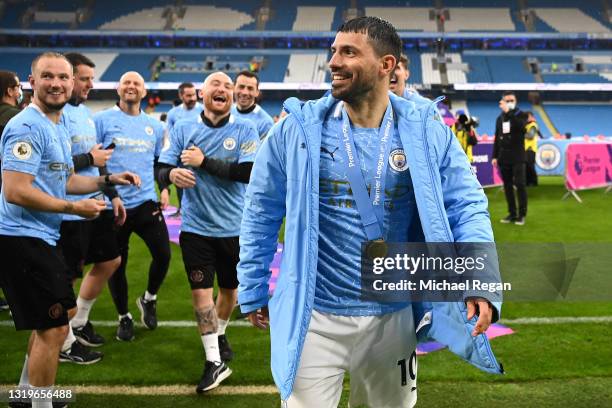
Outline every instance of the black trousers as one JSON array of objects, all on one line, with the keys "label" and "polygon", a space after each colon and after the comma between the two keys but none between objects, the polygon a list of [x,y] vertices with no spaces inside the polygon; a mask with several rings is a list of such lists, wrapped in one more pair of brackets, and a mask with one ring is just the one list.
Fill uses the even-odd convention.
[{"label": "black trousers", "polygon": [[526,153],[526,186],[538,186],[538,178],[536,170],[536,153],[531,150],[527,150]]},{"label": "black trousers", "polygon": [[517,217],[517,208],[514,191],[514,187],[516,187],[518,202],[518,217],[525,217],[527,214],[527,202],[526,179],[526,162],[517,162],[519,163],[507,164],[509,163],[500,164],[501,175],[504,183],[504,190],[508,208],[509,215],[513,217]]},{"label": "black trousers", "polygon": [[118,313],[122,315],[128,313],[128,284],[126,274],[126,268],[128,257],[130,237],[133,231],[143,240],[151,253],[152,259],[149,270],[147,291],[152,294],[157,293],[168,271],[170,260],[170,247],[168,231],[159,204],[152,201],[148,201],[138,206],[127,210],[127,217],[125,223],[118,232],[117,237],[118,244],[121,255],[121,265],[109,280],[109,288]]}]

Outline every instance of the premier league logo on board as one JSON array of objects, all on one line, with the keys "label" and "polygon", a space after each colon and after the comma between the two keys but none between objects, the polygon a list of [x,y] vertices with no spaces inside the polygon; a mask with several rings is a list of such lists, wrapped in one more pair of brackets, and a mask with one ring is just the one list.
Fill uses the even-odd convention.
[{"label": "premier league logo on board", "polygon": [[408,165],[405,154],[403,149],[396,149],[391,152],[389,158],[389,164],[392,169],[398,172],[402,172],[408,169]]},{"label": "premier league logo on board", "polygon": [[230,136],[223,141],[223,145],[226,150],[234,150],[236,146],[236,140]]},{"label": "premier league logo on board", "polygon": [[561,153],[558,147],[554,144],[546,143],[539,146],[536,157],[536,162],[538,166],[544,170],[552,170],[556,168],[560,163],[561,159]]}]

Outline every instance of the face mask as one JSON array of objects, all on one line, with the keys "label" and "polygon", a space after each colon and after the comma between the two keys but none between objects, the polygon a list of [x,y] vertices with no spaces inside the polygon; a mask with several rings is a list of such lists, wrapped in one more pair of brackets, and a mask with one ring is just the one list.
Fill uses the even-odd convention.
[{"label": "face mask", "polygon": [[512,102],[510,102],[506,104],[509,110],[511,110],[515,109],[516,105],[516,103]]},{"label": "face mask", "polygon": [[19,94],[17,98],[17,103],[19,106],[23,100],[23,92],[20,88],[19,93]]}]

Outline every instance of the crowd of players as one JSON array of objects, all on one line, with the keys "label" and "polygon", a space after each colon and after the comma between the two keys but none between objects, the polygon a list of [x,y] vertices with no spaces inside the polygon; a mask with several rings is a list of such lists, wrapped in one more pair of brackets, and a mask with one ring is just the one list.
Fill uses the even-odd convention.
[{"label": "crowd of players", "polygon": [[[95,64],[79,53],[61,54],[46,52],[32,62],[30,82],[33,92],[32,103],[22,111],[9,109],[0,147],[3,182],[0,209],[0,249],[2,257],[9,260],[2,270],[1,283],[18,330],[32,330],[19,385],[34,390],[46,390],[54,384],[58,361],[92,365],[102,359],[102,353],[92,349],[106,343],[89,321],[91,309],[107,282],[118,313],[117,341],[134,340],[134,322],[128,306],[127,262],[132,231],[144,241],[151,254],[147,286],[136,301],[143,325],[153,331],[157,326],[157,294],[167,274],[170,260],[169,237],[162,211],[168,205],[170,184],[182,189],[181,206],[182,221],[180,243],[184,266],[191,289],[192,303],[206,358],[203,374],[195,390],[199,393],[213,389],[232,373],[228,364],[234,354],[225,332],[237,300],[240,229],[246,190],[259,146],[274,123],[272,119],[257,103],[259,81],[254,73],[242,72],[233,79],[221,71],[207,76],[198,95],[193,84],[183,83],[178,90],[182,104],[169,111],[167,127],[141,110],[141,100],[146,97],[145,79],[133,70],[122,75],[117,86],[118,104],[94,115],[85,105],[95,77]],[[404,85],[409,75],[407,58],[384,62],[390,82],[376,84],[382,96],[389,90],[421,107],[432,103]],[[2,81],[2,95],[16,104],[21,94],[18,78],[12,73],[2,73],[15,81]],[[34,406],[52,406],[45,397],[32,399]],[[215,303],[212,290],[216,274],[219,290]],[[406,169],[405,158],[391,164],[401,170]],[[77,297],[73,290],[74,281],[83,278]],[[92,263],[92,269],[84,275],[83,268]],[[168,145],[164,149],[165,130],[168,135]]]},{"label": "crowd of players", "polygon": [[[236,303],[238,242],[243,197],[258,146],[274,121],[256,102],[259,92],[257,75],[243,71],[234,80],[220,71],[208,76],[199,92],[204,104],[198,103],[195,86],[187,82],[178,89],[182,103],[168,113],[169,147],[163,150],[165,131],[163,124],[141,110],[141,100],[146,96],[145,81],[137,72],[126,72],[117,84],[118,104],[94,115],[84,104],[93,86],[96,64],[80,53],[43,53],[33,61],[30,83],[34,92],[32,103],[20,112],[21,86],[15,73],[1,72],[3,101],[1,115],[3,126],[1,151],[4,186],[0,208],[0,238],[3,242],[2,251],[12,261],[4,268],[1,282],[17,329],[32,330],[20,381],[21,387],[47,387],[54,383],[57,364],[48,364],[54,360],[88,365],[101,361],[103,354],[93,349],[106,343],[90,323],[89,315],[97,297],[107,283],[120,318],[115,338],[121,341],[134,340],[134,323],[128,307],[127,262],[132,231],[142,238],[151,254],[148,282],[136,302],[144,326],[152,330],[157,327],[156,295],[167,273],[170,260],[169,235],[161,209],[168,205],[170,183],[186,190],[182,200],[183,215],[180,241],[185,267],[192,290],[193,306],[206,355],[205,370],[196,391],[202,392],[215,387],[232,372],[225,363],[234,356],[224,332]],[[212,288],[216,272],[220,291],[214,304]],[[83,279],[76,297],[72,287],[79,278]],[[84,277],[83,268],[94,264]],[[159,200],[155,187],[156,181],[161,192]]]}]

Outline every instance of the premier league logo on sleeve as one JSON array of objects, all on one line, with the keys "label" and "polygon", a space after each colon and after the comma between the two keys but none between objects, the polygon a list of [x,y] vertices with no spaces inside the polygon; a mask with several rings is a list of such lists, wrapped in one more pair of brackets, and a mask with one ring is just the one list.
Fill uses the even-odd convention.
[{"label": "premier league logo on sleeve", "polygon": [[398,172],[402,172],[408,169],[408,165],[405,154],[403,149],[396,149],[390,152],[389,159],[389,164],[392,169]]},{"label": "premier league logo on sleeve", "polygon": [[14,156],[18,159],[22,160],[26,160],[30,158],[32,153],[32,147],[30,143],[26,142],[19,142],[14,145],[12,152]]}]

